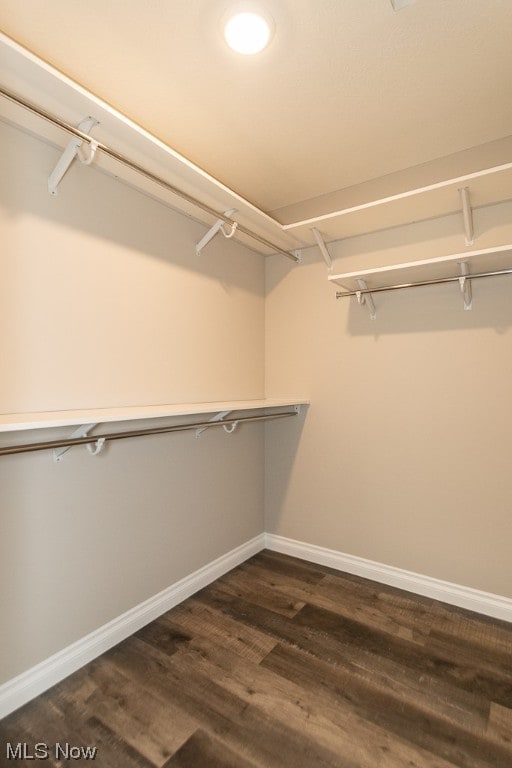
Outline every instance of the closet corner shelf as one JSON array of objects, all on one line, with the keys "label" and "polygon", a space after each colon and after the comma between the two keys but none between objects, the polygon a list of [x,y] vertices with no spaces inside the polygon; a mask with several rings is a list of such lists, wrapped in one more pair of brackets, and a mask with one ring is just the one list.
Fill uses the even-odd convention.
[{"label": "closet corner shelf", "polygon": [[462,280],[465,276],[468,280],[477,276],[491,276],[494,272],[499,274],[512,269],[512,243],[485,249],[474,250],[433,258],[358,271],[331,275],[327,279],[344,289],[337,294],[340,297],[423,285]]},{"label": "closet corner shelf", "polygon": [[288,223],[283,225],[283,230],[312,245],[316,242],[314,235],[314,228],[318,229],[326,242],[330,242],[457,213],[461,211],[460,191],[465,187],[471,195],[471,208],[477,209],[511,199],[512,177],[512,162],[500,164],[451,178],[445,178],[423,187],[402,187],[402,191],[383,197],[378,196],[351,204],[348,196],[346,202],[346,207],[318,216]]},{"label": "closet corner shelf", "polygon": [[269,398],[254,400],[234,400],[228,401],[124,407],[76,410],[5,414],[0,415],[0,432],[8,432],[88,424],[100,424],[172,417],[215,414],[225,412],[233,412],[282,408],[293,406],[309,405],[309,400],[302,398]]}]

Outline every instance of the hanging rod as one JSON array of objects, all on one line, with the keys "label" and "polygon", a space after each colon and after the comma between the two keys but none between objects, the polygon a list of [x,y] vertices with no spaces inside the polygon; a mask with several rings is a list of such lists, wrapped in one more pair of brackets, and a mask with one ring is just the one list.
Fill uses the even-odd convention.
[{"label": "hanging rod", "polygon": [[[336,292],[336,298],[340,298],[366,294],[371,294],[381,292],[424,286],[454,282],[459,282],[462,276],[455,276],[453,277],[441,278],[394,285],[353,290]],[[512,268],[498,270],[465,275],[466,280],[470,280],[508,274],[512,274]]]},{"label": "hanging rod", "polygon": [[9,446],[0,448],[0,456],[31,452],[86,444],[97,443],[99,439],[107,441],[174,432],[194,430],[203,428],[222,427],[232,424],[278,419],[297,415],[298,411],[294,410],[275,414],[266,414],[225,419],[220,421],[210,421],[176,425],[109,433],[100,435],[79,437],[79,438],[60,439],[49,441]]},{"label": "hanging rod", "polygon": [[[23,108],[72,135],[91,145],[113,159],[135,171],[151,181],[158,184],[177,196],[208,214],[229,224],[233,225],[233,220],[227,217],[196,198],[162,179],[131,160],[100,142],[95,141],[92,137],[39,107],[0,87],[0,95],[9,101]],[[242,225],[238,224],[236,230],[293,261],[298,264],[299,259],[293,254],[279,247]]]}]

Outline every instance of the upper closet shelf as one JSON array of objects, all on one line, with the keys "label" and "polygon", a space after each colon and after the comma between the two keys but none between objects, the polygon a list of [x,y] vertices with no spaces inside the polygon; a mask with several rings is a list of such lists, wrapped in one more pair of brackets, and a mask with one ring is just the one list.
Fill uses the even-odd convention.
[{"label": "upper closet shelf", "polygon": [[[0,32],[0,118],[20,127],[57,146],[64,152],[50,176],[49,189],[54,194],[70,163],[79,158],[177,210],[205,224],[209,229],[195,245],[198,252],[218,233],[234,238],[263,255],[279,253],[298,263],[301,248],[318,245],[328,264],[330,260],[325,244],[348,237],[454,213],[465,207],[465,217],[470,216],[471,210],[512,198],[512,141],[511,137],[363,183],[322,197],[295,204],[269,215],[207,173],[141,127]],[[65,178],[61,190],[65,195]]]},{"label": "upper closet shelf", "polygon": [[272,409],[309,404],[309,400],[302,398],[271,398],[255,400],[236,400],[228,401],[127,407],[32,413],[4,414],[0,416],[0,432],[7,432],[45,428],[128,421],[210,414],[228,413],[253,410]]},{"label": "upper closet shelf", "polygon": [[[69,128],[78,129],[91,137],[78,141],[79,145],[89,143],[86,154],[94,166],[209,226],[215,224],[219,216],[225,216],[227,224],[237,221],[235,238],[264,255],[281,252],[296,261],[292,251],[301,246],[294,235],[284,231],[281,224],[198,167],[138,125],[0,32],[0,117],[65,150],[70,138]],[[64,174],[67,166],[64,160],[61,165]]]},{"label": "upper closet shelf", "polygon": [[324,240],[328,242],[456,213],[462,211],[461,190],[466,189],[470,205],[474,209],[512,199],[512,161],[450,178],[446,178],[428,185],[408,189],[383,197],[356,203],[331,212],[283,225],[284,230],[312,244],[316,242],[314,230],[319,230]]}]

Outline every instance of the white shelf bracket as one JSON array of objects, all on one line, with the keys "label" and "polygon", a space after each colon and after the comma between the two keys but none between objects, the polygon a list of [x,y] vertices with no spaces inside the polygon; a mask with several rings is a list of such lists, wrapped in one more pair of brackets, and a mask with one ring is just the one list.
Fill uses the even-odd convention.
[{"label": "white shelf bracket", "polygon": [[361,290],[356,291],[356,295],[358,303],[362,306],[366,304],[369,311],[370,317],[372,320],[376,320],[376,310],[374,302],[371,293],[362,293],[362,291],[367,291],[368,289],[366,282],[362,279],[357,278],[357,281]]},{"label": "white shelf bracket", "polygon": [[312,226],[311,230],[317,242],[320,251],[329,271],[331,271],[333,266],[331,257],[324,240],[321,234],[317,228],[313,227]]},{"label": "white shelf bracket", "polygon": [[294,258],[295,256],[296,262],[297,264],[301,264],[303,261],[302,249],[295,249],[297,250],[292,251]]},{"label": "white shelf bracket", "polygon": [[470,246],[474,244],[474,235],[473,214],[470,200],[469,187],[463,187],[458,190],[460,195],[461,200],[465,234],[465,245]]},{"label": "white shelf bracket", "polygon": [[[222,411],[216,414],[216,415],[209,419],[209,422],[218,422],[223,420],[231,411],[227,409],[226,411]],[[200,427],[195,432],[195,439],[199,438],[202,433],[208,429],[208,427]],[[236,423],[233,429],[226,430],[226,427],[232,426],[234,425],[225,425],[224,428],[226,431],[233,432],[236,427]]]},{"label": "white shelf bracket", "polygon": [[[62,155],[48,179],[48,190],[51,196],[56,196],[58,193],[58,185],[66,173],[76,157],[85,165],[89,165],[93,161],[98,145],[96,141],[91,141],[87,152],[84,152],[84,141],[76,136],[68,144],[64,150]],[[77,128],[83,133],[88,134],[94,126],[98,125],[99,121],[90,116],[83,119]]]},{"label": "white shelf bracket", "polygon": [[471,281],[468,277],[469,273],[468,263],[463,261],[459,264],[461,276],[459,278],[459,283],[464,302],[464,310],[472,310],[472,290]]},{"label": "white shelf bracket", "polygon": [[[212,240],[219,231],[221,231],[225,238],[229,239],[234,235],[238,225],[238,222],[232,222],[230,231],[228,233],[225,227],[227,223],[222,219],[218,219],[203,237],[196,245],[196,255],[200,255],[205,246]],[[237,209],[229,209],[224,212],[224,216],[229,217],[236,213]]]},{"label": "white shelf bracket", "polygon": [[[95,428],[98,424],[87,424],[79,427],[70,435],[70,439],[86,437],[91,430]],[[66,447],[54,448],[53,451],[53,459],[55,463],[61,462],[65,453],[69,450],[71,446],[64,446]],[[97,455],[103,447],[105,440],[101,438],[99,438],[96,444],[96,450],[93,449],[89,451],[93,455]],[[101,447],[98,450],[98,444],[101,443]],[[85,445],[89,450],[89,443]]]}]

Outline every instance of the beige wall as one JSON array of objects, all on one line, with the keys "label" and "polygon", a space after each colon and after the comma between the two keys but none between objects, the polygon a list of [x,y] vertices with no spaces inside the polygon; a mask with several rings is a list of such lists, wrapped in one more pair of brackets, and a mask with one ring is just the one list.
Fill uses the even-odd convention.
[{"label": "beige wall", "polygon": [[61,153],[14,129],[0,125],[1,163],[0,175],[2,268],[0,297],[2,376],[0,380],[0,412],[214,400],[259,398],[263,390],[263,262],[259,256],[219,236],[197,257],[194,246],[207,229],[92,168],[75,164],[62,181],[57,198],[46,192],[47,177]]},{"label": "beige wall", "polygon": [[[327,282],[327,270],[316,249],[307,249],[302,266],[293,267],[274,257],[267,260],[266,350],[266,384],[268,397],[299,390],[312,400],[301,434],[298,425],[267,425],[266,458],[266,531],[479,589],[512,597],[510,542],[512,538],[512,474],[510,470],[512,355],[512,277],[492,278],[474,283],[474,310],[465,313],[455,284],[376,295],[377,321],[352,299],[335,300],[335,288]],[[347,240],[330,247],[335,260],[334,273],[464,251],[461,216],[452,217]],[[476,248],[512,242],[512,204],[503,204],[475,212]]]},{"label": "beige wall", "polygon": [[[267,424],[265,445],[262,425],[245,425],[232,436],[211,429],[198,440],[186,433],[111,443],[98,458],[75,448],[57,465],[46,452],[0,459],[0,608],[2,612],[0,684],[262,531],[265,500],[267,531],[511,597],[510,560],[512,474],[509,470],[510,384],[512,377],[510,278],[481,281],[474,287],[474,310],[465,313],[454,285],[378,296],[376,323],[352,300],[337,301],[316,248],[307,250],[301,267],[277,257],[266,260],[267,296],[265,311],[263,259],[231,241],[216,238],[199,258],[193,251],[205,228],[89,167],[73,166],[55,200],[46,192],[46,179],[60,153],[29,136],[0,123],[0,231],[2,254],[0,269],[0,412],[12,412],[263,397],[266,346],[266,396],[309,395],[312,403],[305,418]],[[464,249],[459,216],[348,240],[331,247],[338,271],[446,254]],[[503,204],[475,213],[478,248],[512,241],[512,204]],[[1,435],[0,444],[67,434],[68,429]]]},{"label": "beige wall", "polygon": [[[45,182],[60,152],[17,130],[0,124],[0,258],[0,413],[263,397],[264,355],[264,259],[231,241],[216,238],[199,258],[194,247],[206,228],[92,169],[74,165],[62,183],[57,199],[49,197]],[[0,458],[0,684],[263,531],[263,426],[244,425],[233,435],[212,429],[196,441],[192,432],[111,443],[99,457],[90,457],[83,447],[69,451],[61,464],[54,464],[49,452]],[[71,433],[71,429],[1,435],[0,445]]]}]

